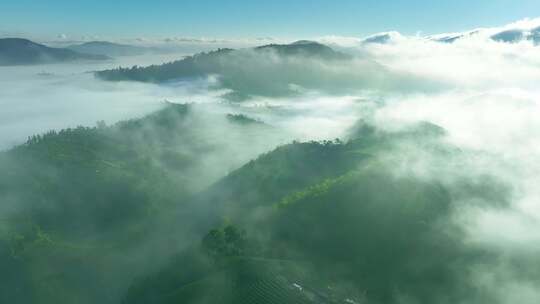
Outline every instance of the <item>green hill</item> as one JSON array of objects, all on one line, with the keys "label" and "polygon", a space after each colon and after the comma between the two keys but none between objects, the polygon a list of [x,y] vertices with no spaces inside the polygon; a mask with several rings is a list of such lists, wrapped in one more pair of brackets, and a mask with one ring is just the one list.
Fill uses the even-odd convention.
[{"label": "green hill", "polygon": [[[158,83],[164,83],[196,78],[205,78],[218,75],[219,82],[213,86],[233,90],[227,96],[233,97],[237,100],[241,100],[251,96],[285,96],[297,93],[298,89],[321,89],[331,91],[364,87],[366,83],[376,81],[357,73],[348,73],[341,75],[344,69],[338,68],[352,63],[352,57],[315,42],[301,41],[296,43],[283,45],[277,44],[267,45],[251,49],[220,49],[210,52],[196,54],[174,62],[144,67],[137,66],[101,71],[94,73],[98,78],[110,81],[134,81]],[[364,67],[382,72],[383,68],[374,63],[368,63]],[[329,68],[332,65],[335,69]]]},{"label": "green hill", "polygon": [[[0,284],[0,302],[19,303],[56,303],[66,301],[77,303],[116,303],[133,277],[157,266],[147,264],[144,260],[164,261],[166,257],[178,251],[191,237],[190,227],[197,219],[190,216],[190,211],[183,208],[194,194],[241,164],[277,143],[282,135],[277,129],[243,116],[207,112],[203,106],[166,104],[162,110],[142,118],[107,126],[101,122],[94,128],[80,127],[30,137],[25,144],[0,153],[0,211],[0,267],[11,275],[3,275]],[[230,117],[243,117],[240,121]],[[262,138],[259,143],[252,138]]]},{"label": "green hill", "polygon": [[[511,191],[494,177],[452,173],[452,179],[445,179],[442,162],[470,157],[469,152],[459,150],[445,142],[445,131],[427,122],[393,131],[381,130],[360,121],[351,131],[347,140],[278,144],[285,136],[279,129],[247,116],[206,109],[204,105],[165,104],[162,110],[147,116],[109,126],[99,122],[97,127],[68,129],[29,138],[27,143],[0,154],[0,195],[3,218],[0,222],[0,266],[7,274],[0,283],[0,302],[19,303],[186,303],[376,303],[484,303],[493,303],[492,294],[477,286],[472,277],[475,270],[502,258],[491,251],[468,243],[462,225],[456,224],[455,217],[464,205],[485,208],[505,208]],[[414,160],[428,155],[428,167],[416,167]],[[529,275],[535,279],[539,274],[532,270]]]},{"label": "green hill", "polygon": [[[179,257],[159,273],[136,282],[123,303],[347,303],[398,303],[404,298],[420,303],[454,303],[474,299],[475,303],[489,303],[490,298],[470,282],[467,273],[475,267],[496,258],[484,251],[465,245],[461,228],[451,221],[462,200],[489,201],[492,206],[504,206],[506,195],[497,183],[487,180],[459,180],[466,188],[409,175],[399,176],[393,171],[395,164],[380,154],[400,151],[402,144],[412,144],[418,146],[417,152],[429,150],[446,157],[465,153],[443,143],[444,132],[434,125],[422,124],[401,132],[383,132],[362,124],[351,134],[356,134],[349,142],[295,143],[278,148],[245,165],[197,196],[191,208],[199,210],[198,232],[232,222],[245,230],[246,240],[231,246],[221,230],[211,230],[202,240],[200,249]],[[181,265],[196,265],[197,261],[205,261],[203,270],[186,268]],[[209,237],[214,250],[205,251]],[[249,251],[239,244],[254,243]],[[185,276],[198,279],[183,280]]]}]

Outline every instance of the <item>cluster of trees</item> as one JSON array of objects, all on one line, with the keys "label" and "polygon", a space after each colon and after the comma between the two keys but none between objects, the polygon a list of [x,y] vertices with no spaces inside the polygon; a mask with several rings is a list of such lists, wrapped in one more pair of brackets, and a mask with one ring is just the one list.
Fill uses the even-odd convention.
[{"label": "cluster of trees", "polygon": [[146,82],[165,82],[171,80],[186,78],[188,79],[205,77],[211,74],[218,74],[222,72],[224,56],[234,51],[230,49],[219,49],[215,51],[200,53],[193,56],[189,56],[183,59],[159,65],[153,65],[146,67],[133,66],[129,68],[118,67],[117,69],[107,70],[96,72],[96,76],[102,79],[110,81],[122,81],[124,80]]},{"label": "cluster of trees", "polygon": [[261,248],[255,240],[248,239],[246,231],[240,229],[233,225],[228,225],[223,228],[210,230],[202,239],[202,247],[204,252],[215,259],[220,259],[224,257],[247,256],[255,257],[261,254]]}]

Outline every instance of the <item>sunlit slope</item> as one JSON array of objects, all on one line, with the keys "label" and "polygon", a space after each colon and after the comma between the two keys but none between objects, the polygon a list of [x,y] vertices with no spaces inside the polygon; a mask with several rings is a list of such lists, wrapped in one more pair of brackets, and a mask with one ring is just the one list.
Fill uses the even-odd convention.
[{"label": "sunlit slope", "polygon": [[[469,283],[468,274],[476,265],[494,258],[489,254],[465,244],[462,230],[453,221],[454,212],[460,208],[462,200],[491,202],[488,208],[505,205],[505,194],[498,184],[488,178],[476,180],[463,179],[458,182],[468,185],[467,189],[438,181],[396,171],[400,157],[387,159],[388,152],[406,154],[430,151],[447,159],[465,154],[443,142],[444,132],[434,125],[421,124],[399,132],[384,132],[360,123],[348,142],[296,143],[278,148],[237,170],[198,196],[196,202],[202,213],[200,227],[220,226],[222,222],[233,223],[246,230],[248,235],[259,244],[259,251],[240,254],[226,254],[227,258],[246,263],[215,262],[195,281],[183,281],[171,274],[194,274],[190,269],[182,269],[181,265],[192,265],[194,258],[183,256],[175,264],[164,267],[164,274],[140,280],[123,303],[137,303],[137,294],[147,294],[158,303],[197,303],[204,301],[226,303],[342,303],[347,300],[359,303],[397,303],[404,297],[424,303],[477,299],[479,304],[490,299]],[[281,262],[291,272],[275,272]],[[169,286],[169,291],[159,290],[154,282]],[[203,252],[196,255],[199,259],[215,258]],[[248,271],[250,280],[243,280],[237,275]],[[401,148],[411,144],[417,148],[412,151]],[[224,276],[220,285],[213,280],[218,276]]]}]

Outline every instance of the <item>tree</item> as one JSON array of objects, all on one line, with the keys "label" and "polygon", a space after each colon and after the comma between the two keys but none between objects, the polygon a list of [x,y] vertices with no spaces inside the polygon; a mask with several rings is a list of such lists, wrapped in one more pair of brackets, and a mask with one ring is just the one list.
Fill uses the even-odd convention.
[{"label": "tree", "polygon": [[213,229],[203,238],[202,243],[203,250],[204,250],[211,256],[215,258],[220,257],[240,256],[247,254],[248,243],[245,231],[239,229],[232,225],[228,225],[221,229]]}]

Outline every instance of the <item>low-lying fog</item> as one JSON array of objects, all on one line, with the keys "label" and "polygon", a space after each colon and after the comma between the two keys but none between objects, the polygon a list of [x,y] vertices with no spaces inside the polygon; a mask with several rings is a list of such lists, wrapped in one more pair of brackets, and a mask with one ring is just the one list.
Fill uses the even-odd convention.
[{"label": "low-lying fog", "polygon": [[104,120],[108,123],[139,116],[156,110],[161,102],[170,96],[175,96],[175,90],[187,95],[197,95],[196,85],[177,88],[161,88],[156,86],[134,83],[108,83],[94,79],[92,71],[114,68],[120,66],[159,64],[182,58],[186,54],[166,54],[123,57],[98,63],[69,63],[44,65],[0,67],[0,137],[0,149],[2,150],[25,141],[28,136],[54,129],[81,126],[93,126],[99,120]]}]

